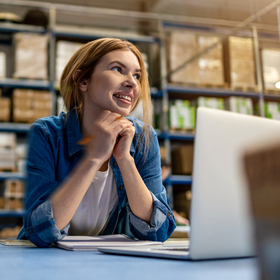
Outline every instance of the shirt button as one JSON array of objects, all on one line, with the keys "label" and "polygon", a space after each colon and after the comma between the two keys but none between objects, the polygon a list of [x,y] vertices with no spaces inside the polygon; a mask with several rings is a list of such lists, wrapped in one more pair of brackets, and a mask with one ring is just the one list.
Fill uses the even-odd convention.
[{"label": "shirt button", "polygon": [[124,186],[120,186],[119,189],[119,190],[123,190]]},{"label": "shirt button", "polygon": [[115,167],[117,167],[117,162],[114,162],[113,165]]},{"label": "shirt button", "polygon": [[169,211],[167,214],[168,219],[169,217],[170,219],[172,215]]},{"label": "shirt button", "polygon": [[28,232],[29,233],[33,233],[33,229],[29,229]]}]

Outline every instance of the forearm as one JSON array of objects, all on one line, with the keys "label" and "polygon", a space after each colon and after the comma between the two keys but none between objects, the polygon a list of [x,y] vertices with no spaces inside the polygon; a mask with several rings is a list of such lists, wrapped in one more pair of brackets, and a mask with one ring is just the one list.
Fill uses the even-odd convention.
[{"label": "forearm", "polygon": [[134,215],[146,222],[149,223],[153,210],[153,201],[152,196],[141,177],[138,171],[133,158],[129,155],[128,157],[120,160],[117,160],[123,179],[127,195],[130,208]]},{"label": "forearm", "polygon": [[89,187],[101,165],[99,161],[95,160],[91,160],[88,158],[84,158],[73,171],[69,176],[69,178],[60,186],[56,192],[52,195],[51,200],[53,210],[53,214],[56,222],[57,227],[61,230],[69,223],[76,211],[81,201]]}]

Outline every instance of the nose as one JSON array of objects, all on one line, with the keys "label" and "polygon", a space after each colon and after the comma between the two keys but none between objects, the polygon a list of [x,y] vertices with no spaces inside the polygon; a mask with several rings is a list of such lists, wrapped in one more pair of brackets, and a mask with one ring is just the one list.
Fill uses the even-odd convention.
[{"label": "nose", "polygon": [[137,81],[133,76],[134,75],[126,75],[126,79],[124,80],[123,85],[124,87],[133,89],[137,87],[138,86],[138,82]]}]

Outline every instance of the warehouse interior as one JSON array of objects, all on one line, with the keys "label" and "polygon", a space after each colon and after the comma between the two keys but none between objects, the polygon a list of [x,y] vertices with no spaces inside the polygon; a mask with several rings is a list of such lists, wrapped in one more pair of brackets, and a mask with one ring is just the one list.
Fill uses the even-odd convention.
[{"label": "warehouse interior", "polygon": [[[136,44],[141,51],[145,60],[150,81],[153,106],[152,124],[156,130],[161,148],[163,179],[167,192],[169,204],[177,213],[183,224],[189,217],[191,195],[193,148],[195,133],[195,111],[198,106],[217,108],[279,120],[280,92],[276,84],[280,79],[280,1],[266,0],[251,0],[245,1],[215,0],[211,1],[199,0],[94,0],[52,0],[46,1],[0,0],[0,89],[1,93],[0,134],[0,227],[0,237],[15,237],[19,231],[24,204],[24,188],[26,155],[28,147],[27,135],[31,124],[38,118],[59,114],[63,109],[62,99],[59,95],[59,81],[61,72],[71,56],[82,44],[101,37],[117,37],[126,39]],[[39,17],[27,18],[28,11],[40,10]],[[134,112],[141,120],[141,112]]]}]

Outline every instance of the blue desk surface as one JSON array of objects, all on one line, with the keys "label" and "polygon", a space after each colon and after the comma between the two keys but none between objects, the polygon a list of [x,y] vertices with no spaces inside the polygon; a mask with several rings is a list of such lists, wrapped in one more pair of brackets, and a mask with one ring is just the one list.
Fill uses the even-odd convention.
[{"label": "blue desk surface", "polygon": [[31,280],[35,279],[68,280],[93,279],[108,280],[106,279],[137,280],[156,279],[163,280],[167,279],[172,280],[182,279],[193,280],[254,280],[258,280],[257,260],[253,258],[243,259],[195,262],[149,258],[123,256],[119,256],[103,254],[97,251],[79,252],[68,251],[55,248],[41,249],[37,248],[8,246],[0,245],[0,280],[12,280],[23,279]]}]

